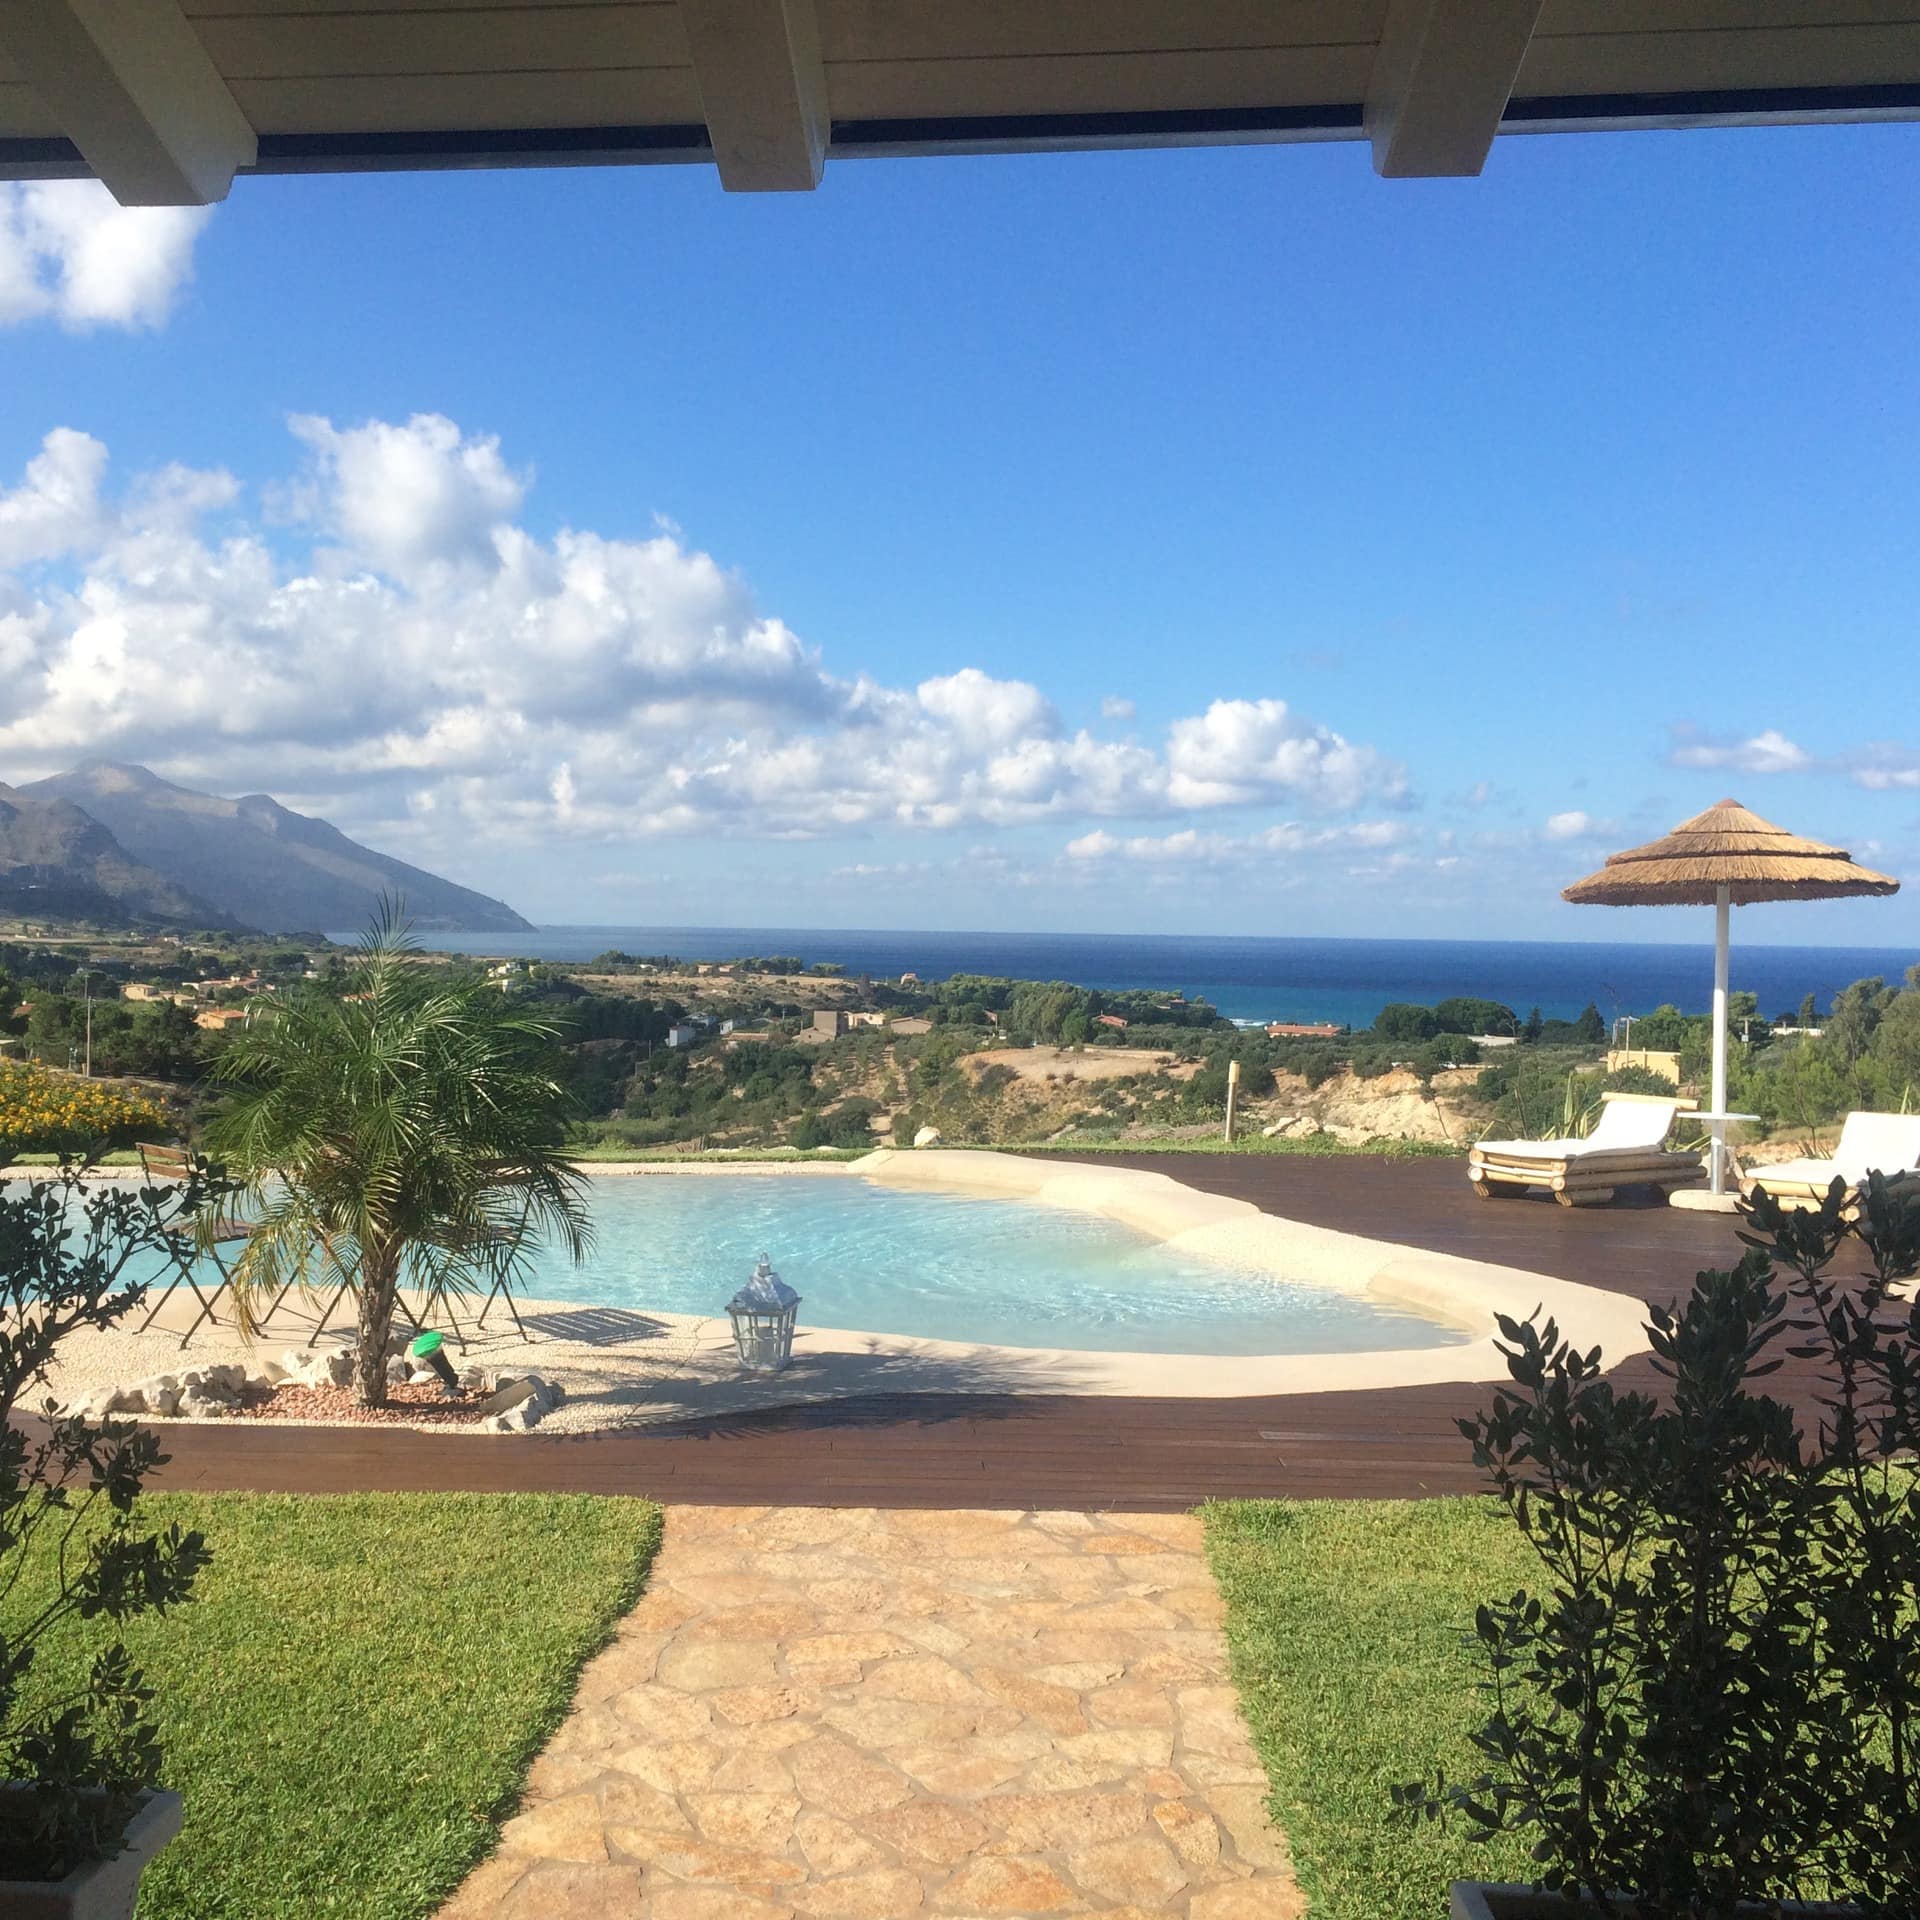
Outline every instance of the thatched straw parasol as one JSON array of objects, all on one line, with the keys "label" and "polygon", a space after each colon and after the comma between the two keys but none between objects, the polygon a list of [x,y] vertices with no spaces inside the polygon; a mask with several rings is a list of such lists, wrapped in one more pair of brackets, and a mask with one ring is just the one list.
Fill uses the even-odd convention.
[{"label": "thatched straw parasol", "polygon": [[1847,851],[1789,833],[1728,799],[1687,821],[1659,840],[1610,856],[1601,870],[1563,890],[1563,898],[1575,904],[1620,905],[1714,905],[1716,914],[1711,1112],[1706,1116],[1713,1135],[1710,1187],[1715,1195],[1725,1191],[1727,1000],[1731,905],[1894,894],[1900,882],[1855,865]]}]

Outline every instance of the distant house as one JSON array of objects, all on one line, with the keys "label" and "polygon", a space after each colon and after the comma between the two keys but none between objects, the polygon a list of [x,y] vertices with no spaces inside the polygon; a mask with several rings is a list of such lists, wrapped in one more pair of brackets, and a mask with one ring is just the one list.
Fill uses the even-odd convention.
[{"label": "distant house", "polygon": [[1269,1038],[1307,1038],[1330,1039],[1341,1037],[1343,1030],[1339,1025],[1328,1023],[1309,1023],[1273,1022],[1266,1025],[1265,1032]]},{"label": "distant house", "polygon": [[1118,1031],[1126,1031],[1130,1023],[1123,1017],[1110,1013],[1103,1013],[1095,1016],[1094,1024]]},{"label": "distant house", "polygon": [[838,1037],[849,1031],[850,1017],[844,1009],[820,1009],[813,1012],[810,1024],[813,1032],[818,1036],[828,1038]]},{"label": "distant house", "polygon": [[902,973],[899,977],[899,984],[903,986],[920,985],[920,977],[916,972],[908,971]]},{"label": "distant house", "polygon": [[884,1013],[876,1011],[859,1011],[850,1013],[846,1017],[850,1028],[880,1028],[886,1024],[886,1017]]},{"label": "distant house", "polygon": [[225,1030],[247,1019],[247,1010],[239,1008],[208,1008],[195,1014],[195,1026],[210,1030]]},{"label": "distant house", "polygon": [[930,1020],[920,1017],[906,1017],[897,1019],[890,1023],[890,1031],[897,1036],[917,1036],[931,1031],[932,1025]]},{"label": "distant house", "polygon": [[127,1001],[145,1003],[168,1001],[174,997],[175,990],[150,983],[131,982],[123,986],[122,995]]},{"label": "distant house", "polygon": [[673,1049],[685,1049],[695,1045],[699,1037],[699,1029],[688,1022],[679,1022],[670,1027],[666,1037],[666,1045]]}]

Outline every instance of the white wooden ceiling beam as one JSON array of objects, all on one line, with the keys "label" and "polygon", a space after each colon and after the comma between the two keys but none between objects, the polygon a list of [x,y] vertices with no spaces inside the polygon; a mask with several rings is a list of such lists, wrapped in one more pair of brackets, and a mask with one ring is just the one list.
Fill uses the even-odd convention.
[{"label": "white wooden ceiling beam", "polygon": [[1376,172],[1385,177],[1475,176],[1482,171],[1539,16],[1544,0],[1391,0],[1364,108],[1364,127],[1371,141]]},{"label": "white wooden ceiling beam", "polygon": [[256,159],[256,136],[175,0],[0,0],[0,46],[13,58],[29,88],[97,176],[123,205],[200,205],[226,198],[236,169]]},{"label": "white wooden ceiling beam", "polygon": [[724,189],[743,192],[812,190],[820,182],[828,138],[827,88],[814,0],[680,0],[706,122]]}]

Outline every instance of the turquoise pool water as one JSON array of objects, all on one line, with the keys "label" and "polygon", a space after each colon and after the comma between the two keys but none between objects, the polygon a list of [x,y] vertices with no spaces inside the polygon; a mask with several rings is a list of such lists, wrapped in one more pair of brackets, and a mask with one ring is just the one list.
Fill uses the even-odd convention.
[{"label": "turquoise pool water", "polygon": [[1413,1315],[1188,1256],[1119,1223],[1019,1202],[896,1190],[853,1178],[738,1174],[608,1177],[592,1183],[595,1247],[580,1268],[550,1250],[536,1255],[528,1295],[643,1310],[719,1315],[763,1249],[802,1299],[801,1324],[1010,1346],[1221,1355],[1363,1351],[1459,1344],[1467,1337]]}]

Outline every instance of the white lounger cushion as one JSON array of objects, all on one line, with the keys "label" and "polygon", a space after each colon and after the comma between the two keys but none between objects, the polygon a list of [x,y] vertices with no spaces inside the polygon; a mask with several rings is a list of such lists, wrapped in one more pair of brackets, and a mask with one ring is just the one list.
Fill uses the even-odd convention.
[{"label": "white lounger cushion", "polygon": [[1920,1115],[1891,1115],[1857,1111],[1848,1115],[1831,1159],[1807,1158],[1753,1168],[1751,1177],[1754,1185],[1807,1185],[1824,1189],[1837,1177],[1858,1188],[1871,1170],[1888,1175],[1920,1168]]},{"label": "white lounger cushion", "polygon": [[1662,1149],[1680,1103],[1655,1100],[1608,1100],[1591,1135],[1575,1139],[1481,1141],[1475,1150],[1482,1155],[1504,1159],[1552,1160],[1574,1159],[1589,1155],[1628,1152],[1655,1152]]}]

